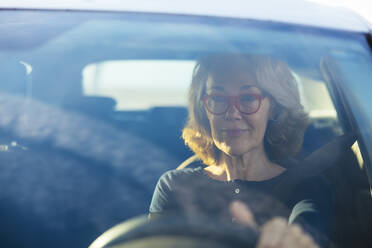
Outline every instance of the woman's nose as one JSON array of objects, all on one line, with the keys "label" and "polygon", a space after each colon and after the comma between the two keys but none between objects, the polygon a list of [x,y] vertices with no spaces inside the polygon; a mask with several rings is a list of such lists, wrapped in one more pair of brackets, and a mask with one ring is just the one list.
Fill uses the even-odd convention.
[{"label": "woman's nose", "polygon": [[235,104],[231,104],[226,113],[226,118],[227,120],[234,119],[240,119],[242,118],[241,113],[238,109],[236,105]]}]

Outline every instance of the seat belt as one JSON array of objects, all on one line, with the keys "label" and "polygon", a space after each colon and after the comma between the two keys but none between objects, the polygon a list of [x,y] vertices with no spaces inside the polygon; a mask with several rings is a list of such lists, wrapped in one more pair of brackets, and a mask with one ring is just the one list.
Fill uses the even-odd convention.
[{"label": "seat belt", "polygon": [[307,157],[296,165],[288,172],[287,176],[281,179],[273,190],[273,195],[277,195],[281,199],[288,199],[290,195],[293,190],[297,185],[305,180],[314,176],[318,176],[327,169],[337,164],[343,156],[351,147],[356,141],[356,137],[355,133],[349,133],[338,137],[333,140],[325,145],[321,147],[312,153]]}]

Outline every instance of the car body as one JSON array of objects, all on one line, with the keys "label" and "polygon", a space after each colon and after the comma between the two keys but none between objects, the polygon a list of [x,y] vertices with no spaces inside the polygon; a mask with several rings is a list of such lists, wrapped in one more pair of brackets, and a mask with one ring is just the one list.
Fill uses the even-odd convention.
[{"label": "car body", "polygon": [[[1,138],[0,206],[3,223],[1,232],[3,247],[86,247],[104,231],[116,224],[147,212],[153,190],[159,177],[167,170],[174,169],[187,158],[193,155],[180,138],[182,129],[187,119],[186,94],[195,62],[200,57],[215,53],[250,53],[274,56],[287,62],[298,80],[303,103],[311,119],[311,124],[305,136],[304,148],[297,157],[301,159],[342,133],[357,132],[357,138],[346,163],[343,157],[340,166],[334,166],[326,171],[335,189],[335,199],[346,199],[343,205],[337,206],[334,238],[337,245],[367,247],[372,214],[370,188],[372,177],[372,157],[371,66],[372,25],[353,13],[341,8],[332,8],[305,1],[235,1],[225,2],[205,1],[201,3],[162,1],[151,2],[87,1],[54,1],[48,4],[37,1],[3,1],[0,5],[1,33],[0,44]],[[351,214],[349,218],[340,219],[345,213]]]}]

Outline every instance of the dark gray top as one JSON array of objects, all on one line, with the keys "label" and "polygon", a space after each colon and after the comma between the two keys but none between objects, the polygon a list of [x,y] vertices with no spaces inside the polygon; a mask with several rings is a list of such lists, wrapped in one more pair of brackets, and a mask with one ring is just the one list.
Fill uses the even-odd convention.
[{"label": "dark gray top", "polygon": [[[290,223],[298,223],[302,225],[304,229],[311,233],[318,243],[324,244],[328,235],[332,204],[332,192],[326,180],[322,176],[310,177],[293,184],[293,180],[288,180],[297,175],[290,168],[278,176],[264,181],[249,181],[243,180],[221,181],[213,179],[206,174],[201,166],[196,168],[188,168],[180,170],[172,170],[163,174],[157,183],[150,207],[150,214],[174,214],[194,218],[201,216],[207,216],[223,221],[233,221],[229,211],[229,204],[234,200],[239,200],[246,203],[250,207],[254,214],[257,222],[260,225],[275,216],[282,216],[288,219]],[[282,187],[287,181],[294,185],[286,185]],[[285,192],[276,190],[280,186]]]}]

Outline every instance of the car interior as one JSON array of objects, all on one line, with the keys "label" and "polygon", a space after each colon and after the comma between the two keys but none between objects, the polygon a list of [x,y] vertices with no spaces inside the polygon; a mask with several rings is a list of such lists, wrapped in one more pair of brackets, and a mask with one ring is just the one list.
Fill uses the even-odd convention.
[{"label": "car interior", "polygon": [[[366,168],[359,147],[363,145],[358,128],[349,115],[341,93],[334,87],[338,79],[326,70],[326,63],[322,65],[323,51],[328,49],[328,41],[315,39],[324,31],[304,27],[298,28],[291,25],[229,20],[234,29],[224,25],[225,19],[179,17],[175,20],[163,15],[137,16],[108,13],[99,15],[64,13],[55,17],[50,12],[13,14],[9,11],[9,19],[27,20],[34,14],[34,23],[19,24],[19,29],[11,35],[0,38],[0,90],[1,112],[0,129],[0,184],[4,191],[0,196],[0,212],[3,223],[0,235],[8,246],[21,247],[25,245],[61,247],[85,247],[95,241],[90,247],[143,247],[139,242],[171,246],[176,243],[181,247],[239,247],[233,237],[243,237],[240,244],[253,245],[255,233],[245,239],[234,226],[228,227],[229,233],[201,223],[188,224],[174,221],[172,230],[161,221],[150,225],[143,216],[147,213],[153,190],[160,175],[170,169],[200,166],[200,161],[185,145],[181,137],[181,131],[187,120],[187,109],[184,103],[175,101],[165,104],[156,102],[157,86],[161,91],[164,87],[148,74],[149,85],[144,86],[134,81],[129,83],[146,89],[155,84],[150,93],[142,91],[135,95],[136,89],[126,89],[130,94],[122,99],[114,94],[122,88],[102,89],[100,84],[108,83],[109,77],[92,82],[93,91],[86,90],[84,71],[94,64],[97,68],[92,74],[94,79],[110,66],[110,62],[165,61],[188,61],[193,63],[203,55],[221,51],[271,54],[288,62],[298,80],[301,97],[310,117],[310,123],[305,134],[303,147],[295,159],[306,162],[308,173],[321,173],[326,176],[334,192],[334,212],[330,247],[368,247],[372,240],[369,234],[372,227],[372,202]],[[335,31],[330,39],[338,50],[347,46],[350,39]],[[134,99],[143,97],[150,102],[148,106],[127,108],[130,96]],[[16,42],[24,36],[21,30],[30,29],[40,37]],[[292,31],[296,40],[284,45],[291,38]],[[248,29],[247,34],[239,34],[241,28]],[[61,18],[66,18],[66,23],[56,22]],[[261,42],[266,42],[261,49],[256,46]],[[280,43],[268,38],[277,36]],[[208,241],[203,240],[204,235],[210,235]],[[118,26],[122,30],[116,34]],[[181,89],[187,92],[187,86]]]}]

